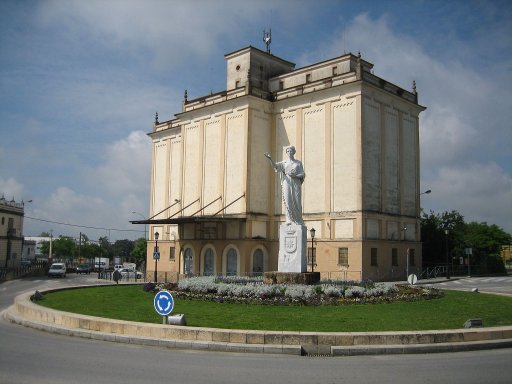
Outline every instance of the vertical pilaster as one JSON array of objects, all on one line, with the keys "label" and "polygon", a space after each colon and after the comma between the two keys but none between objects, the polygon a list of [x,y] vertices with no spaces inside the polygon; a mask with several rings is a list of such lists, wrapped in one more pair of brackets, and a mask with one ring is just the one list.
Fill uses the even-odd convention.
[{"label": "vertical pilaster", "polygon": [[[226,152],[227,144],[226,146],[227,134],[227,122],[227,114],[223,114],[220,117],[220,136],[221,134],[220,142],[220,146],[219,150],[220,154],[219,158],[220,164],[219,168],[220,172],[218,181],[219,185],[219,190],[222,191],[222,206],[226,206],[226,198],[227,194],[226,187],[226,159],[227,155]],[[225,234],[221,235],[225,237]]]},{"label": "vertical pilaster", "polygon": [[[364,119],[363,112],[363,96],[361,94],[355,97],[356,110],[355,117],[355,128],[356,132],[355,143],[357,147],[356,154],[356,162],[357,166],[355,168],[357,184],[355,192],[357,197],[356,211],[362,212],[364,204],[363,165],[363,157],[362,153],[364,149],[363,144],[364,135],[363,128]],[[362,239],[363,234],[364,218],[361,213],[355,223],[354,228],[354,239]]]},{"label": "vertical pilaster", "polygon": [[324,104],[325,122],[324,128],[325,132],[324,137],[325,137],[324,152],[325,159],[324,180],[325,180],[324,185],[325,194],[324,201],[325,205],[324,208],[324,212],[331,212],[332,208],[331,201],[331,191],[332,159],[332,115],[332,102],[328,102]]},{"label": "vertical pilaster", "polygon": [[[251,174],[251,167],[250,167],[252,156],[252,146],[250,145],[252,136],[253,124],[253,109],[249,106],[244,112],[244,124],[245,128],[244,133],[244,148],[246,148],[246,156],[244,157],[243,172],[243,184],[245,187],[244,191],[245,195],[244,202],[245,200],[245,207],[244,211],[248,212],[252,211],[251,206],[250,200],[251,196],[250,191],[251,191],[251,187],[250,183],[252,179]],[[247,238],[249,234],[247,232],[249,227],[247,224],[246,229],[246,234]]]},{"label": "vertical pilaster", "polygon": [[[268,216],[271,218],[267,226],[267,239],[274,240],[277,233],[274,229],[275,227],[275,218],[276,190],[275,173],[271,167],[270,163],[267,164],[270,169],[268,182],[269,188],[269,195]],[[274,155],[276,153],[277,139],[278,134],[276,126],[277,126],[277,119],[280,115],[272,113],[270,116],[271,125],[270,130],[270,146],[269,150],[270,154]]]}]

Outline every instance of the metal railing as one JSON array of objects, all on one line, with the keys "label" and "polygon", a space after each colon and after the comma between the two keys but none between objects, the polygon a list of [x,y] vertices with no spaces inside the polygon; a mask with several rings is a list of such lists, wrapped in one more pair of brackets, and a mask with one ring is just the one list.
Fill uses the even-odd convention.
[{"label": "metal railing", "polygon": [[8,268],[2,267],[0,269],[0,281],[5,281],[12,280],[26,276],[40,275],[44,275],[47,267],[47,263],[34,263],[34,264],[22,266],[12,267],[6,267]]},{"label": "metal railing", "polygon": [[427,279],[431,279],[439,277],[447,276],[447,267],[442,265],[440,266],[429,267],[425,269],[424,269],[418,278],[421,280]]}]

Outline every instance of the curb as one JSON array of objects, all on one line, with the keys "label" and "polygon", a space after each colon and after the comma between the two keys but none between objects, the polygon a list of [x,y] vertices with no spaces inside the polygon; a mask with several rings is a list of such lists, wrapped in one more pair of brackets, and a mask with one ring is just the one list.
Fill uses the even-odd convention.
[{"label": "curb", "polygon": [[109,319],[64,312],[43,307],[34,303],[30,299],[31,293],[24,293],[15,297],[15,303],[2,313],[3,317],[13,323],[47,332],[96,340],[179,349],[248,353],[262,353],[315,356],[339,356],[436,353],[480,350],[512,347],[512,326],[502,327],[475,328],[431,331],[375,332],[293,332],[238,330],[162,325]]},{"label": "curb", "polygon": [[161,339],[153,337],[110,333],[90,330],[69,328],[48,323],[27,319],[19,315],[16,311],[15,306],[11,306],[2,314],[4,318],[12,323],[47,332],[61,335],[78,337],[95,340],[132,344],[136,345],[153,346],[177,349],[215,351],[246,353],[263,353],[299,355],[303,355],[303,348],[299,345],[256,344],[222,342],[174,339]]}]

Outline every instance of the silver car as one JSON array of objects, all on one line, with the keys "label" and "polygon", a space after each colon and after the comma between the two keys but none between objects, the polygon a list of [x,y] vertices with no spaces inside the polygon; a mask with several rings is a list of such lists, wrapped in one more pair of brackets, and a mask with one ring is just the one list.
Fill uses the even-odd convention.
[{"label": "silver car", "polygon": [[51,277],[66,277],[66,265],[63,263],[53,263],[50,267],[48,272],[48,276]]},{"label": "silver car", "polygon": [[123,268],[119,270],[119,271],[122,277],[122,278],[129,279],[131,278],[142,279],[143,275],[142,273],[138,271],[134,271],[127,268]]}]

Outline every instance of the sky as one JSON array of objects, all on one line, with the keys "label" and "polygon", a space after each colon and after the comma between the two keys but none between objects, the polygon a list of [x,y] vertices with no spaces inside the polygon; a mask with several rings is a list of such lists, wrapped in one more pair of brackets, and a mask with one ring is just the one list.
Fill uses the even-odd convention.
[{"label": "sky", "polygon": [[250,46],[264,50],[263,31],[272,29],[271,53],[296,64],[296,69],[351,52],[374,64],[374,74],[410,91],[415,80],[420,104],[428,108],[420,115],[421,189],[433,191],[420,197],[424,212],[458,211],[466,220],[495,224],[512,234],[512,5],[509,1],[383,0],[271,0],[246,1],[166,0],[0,0],[0,196],[25,202],[24,236],[36,236],[43,232],[78,237],[81,231],[91,239],[107,236],[111,241],[144,237],[144,226],[128,222],[149,217],[151,145],[149,134],[157,111],[162,122],[180,112],[185,88],[190,99],[227,89],[225,54]]}]

